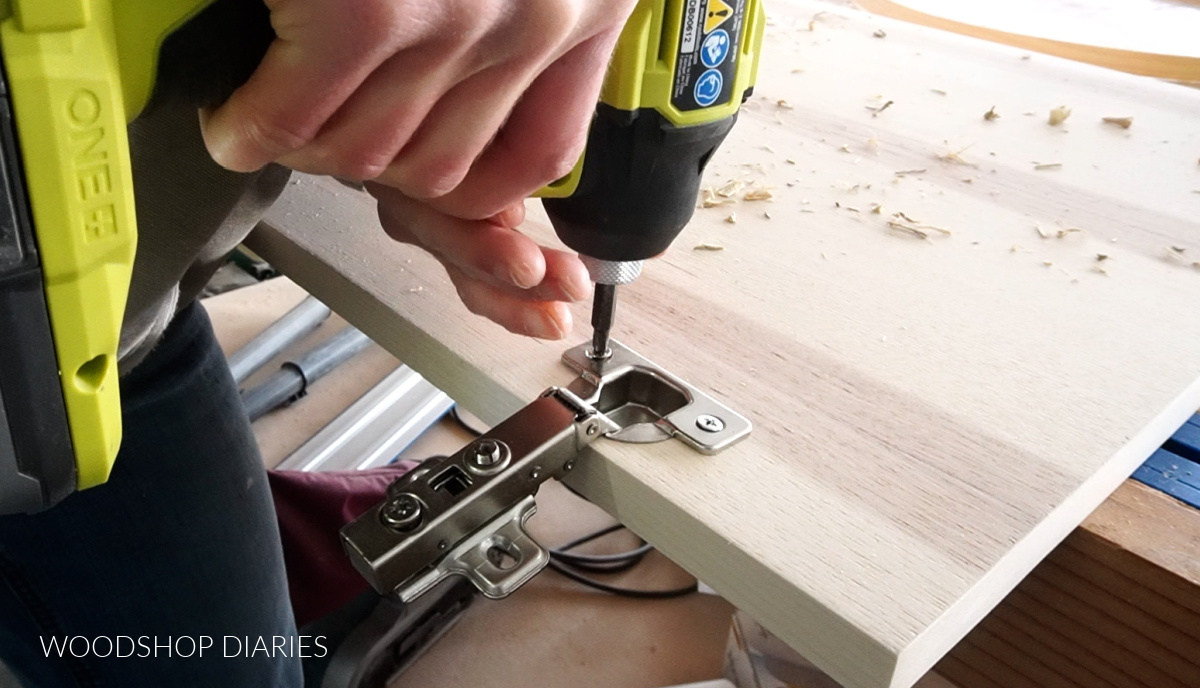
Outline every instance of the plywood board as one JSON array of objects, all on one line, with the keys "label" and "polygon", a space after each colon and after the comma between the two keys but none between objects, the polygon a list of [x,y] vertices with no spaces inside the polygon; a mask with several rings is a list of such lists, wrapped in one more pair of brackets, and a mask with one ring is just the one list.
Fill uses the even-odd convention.
[{"label": "plywood board", "polygon": [[[616,338],[750,416],[757,426],[749,440],[716,457],[702,457],[676,442],[642,447],[601,441],[573,475],[573,484],[849,688],[907,687],[917,680],[1200,404],[1200,192],[1200,92],[875,18],[838,5],[772,2],[767,55],[756,94],[708,174],[709,183],[772,189],[774,199],[699,210],[672,250],[622,293]],[[525,340],[466,313],[437,263],[413,248],[392,244],[377,227],[371,200],[328,181],[299,178],[254,239],[253,248],[486,421],[495,422],[570,375],[557,359],[566,345]],[[535,213],[522,230],[550,243],[554,233]],[[580,307],[570,345],[589,337],[586,308]],[[1048,111],[1063,104],[1073,113],[1060,127],[1047,124]],[[1129,130],[1100,121],[1105,116],[1134,116]],[[700,242],[724,247],[719,251],[692,251]],[[993,105],[1000,119],[982,118]]]}]

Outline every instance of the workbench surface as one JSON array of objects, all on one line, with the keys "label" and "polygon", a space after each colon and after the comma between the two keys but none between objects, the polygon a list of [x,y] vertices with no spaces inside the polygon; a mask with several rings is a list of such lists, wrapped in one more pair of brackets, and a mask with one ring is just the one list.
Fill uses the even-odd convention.
[{"label": "workbench surface", "polygon": [[[751,438],[715,457],[701,456],[677,442],[638,446],[599,441],[570,483],[850,688],[906,687],[919,678],[1200,405],[1200,118],[1200,91],[1044,57],[866,15],[846,7],[775,0],[759,87],[706,177],[721,205],[700,209],[671,251],[622,293],[615,338],[749,416],[756,425]],[[254,237],[251,247],[483,419],[494,423],[571,374],[557,361],[566,344],[524,340],[467,313],[435,261],[382,235],[369,198],[326,180],[299,178]],[[553,242],[545,218],[533,213],[523,232]],[[572,345],[589,337],[586,308],[578,308]],[[1072,109],[1067,121],[1052,127],[1048,113],[1059,105]],[[770,200],[744,200],[749,190],[770,190]],[[1132,116],[1129,129],[1100,119]]]}]

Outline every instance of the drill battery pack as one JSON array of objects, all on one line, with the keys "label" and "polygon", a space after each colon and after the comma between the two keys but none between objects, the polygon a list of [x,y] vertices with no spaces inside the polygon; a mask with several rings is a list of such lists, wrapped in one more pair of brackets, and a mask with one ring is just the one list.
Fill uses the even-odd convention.
[{"label": "drill battery pack", "polygon": [[135,209],[126,123],[147,104],[154,83],[157,57],[163,37],[210,0],[12,0],[0,4],[0,45],[3,97],[0,101],[0,354],[0,514],[32,512],[52,506],[68,494],[107,481],[122,438],[117,362],[121,327],[136,248]]},{"label": "drill battery pack", "polygon": [[69,436],[67,417],[59,383],[58,368],[43,287],[41,265],[30,218],[23,171],[17,146],[8,92],[4,78],[0,75],[0,212],[0,513],[36,512],[60,500],[76,488],[75,456]]}]

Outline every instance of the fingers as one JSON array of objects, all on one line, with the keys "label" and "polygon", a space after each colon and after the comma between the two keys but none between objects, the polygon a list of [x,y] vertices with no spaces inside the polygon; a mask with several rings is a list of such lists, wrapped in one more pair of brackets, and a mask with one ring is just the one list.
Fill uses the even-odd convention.
[{"label": "fingers", "polygon": [[488,217],[516,198],[526,197],[542,186],[567,174],[576,163],[585,145],[587,132],[603,79],[605,66],[617,36],[615,31],[592,38],[577,46],[543,71],[524,93],[499,133],[473,165],[461,184],[445,195],[430,200],[430,205],[446,213],[462,217]]},{"label": "fingers", "polygon": [[517,334],[551,340],[563,339],[572,331],[572,316],[565,303],[554,301],[542,301],[523,299],[506,290],[472,278],[450,265],[445,266],[462,302],[473,313],[485,317]]},{"label": "fingers", "polygon": [[379,199],[379,214],[384,230],[395,239],[420,246],[445,263],[451,264],[474,279],[490,279],[522,289],[532,288],[540,284],[545,276],[546,264],[540,247],[530,239],[509,228],[490,221],[474,221],[446,216],[402,195],[399,191],[377,184],[368,184],[368,190]]},{"label": "fingers", "polygon": [[287,36],[287,17],[272,14],[278,35],[250,80],[236,91],[224,105],[204,117],[203,135],[210,153],[219,164],[234,171],[252,171],[306,144],[315,137],[324,123],[361,84],[383,58],[380,48],[363,42],[352,43],[345,24],[331,26],[329,40],[320,44]]},{"label": "fingers", "polygon": [[[400,60],[393,58],[374,71],[335,113],[331,115],[317,135],[303,146],[281,156],[277,161],[296,170],[362,180],[373,180],[383,172],[413,135],[442,95],[452,67],[444,61],[425,59]],[[413,78],[413,72],[423,74],[423,78]]]},{"label": "fingers", "polygon": [[494,320],[511,331],[536,337],[558,339],[570,332],[571,320],[565,303],[584,300],[590,295],[591,285],[586,269],[575,255],[540,246],[511,227],[524,217],[523,205],[510,206],[489,220],[465,220],[445,215],[386,186],[370,182],[366,188],[379,199],[379,213],[385,231],[396,240],[420,246],[435,256],[447,270],[461,298],[471,311]]},{"label": "fingers", "polygon": [[[378,180],[400,189],[412,198],[431,199],[446,195],[460,185],[475,161],[496,135],[532,78],[529,74],[506,74],[504,68],[496,67],[478,73],[460,82],[442,97],[428,114],[421,129],[396,157]],[[479,219],[491,216],[514,198],[523,197],[509,193],[503,202],[488,206],[478,206],[478,212],[461,216]]]}]

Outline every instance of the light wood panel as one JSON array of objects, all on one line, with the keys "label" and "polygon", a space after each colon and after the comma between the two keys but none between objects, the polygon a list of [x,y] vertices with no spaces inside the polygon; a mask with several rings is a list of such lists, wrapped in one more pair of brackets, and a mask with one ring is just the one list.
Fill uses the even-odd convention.
[{"label": "light wood panel", "polygon": [[[600,442],[572,476],[574,485],[850,688],[911,686],[1200,404],[1200,269],[1200,192],[1200,92],[1005,48],[820,4],[775,1],[760,87],[708,175],[714,187],[734,179],[773,189],[774,200],[700,210],[671,251],[623,293],[615,337],[750,416],[757,426],[749,440],[716,457],[702,457],[676,442],[645,447]],[[565,345],[523,340],[465,312],[437,263],[411,248],[391,244],[377,228],[370,200],[327,181],[300,178],[276,207],[252,247],[485,420],[495,422],[570,374],[557,361]],[[925,239],[887,224],[897,211],[930,227]],[[1060,104],[1074,109],[1064,126],[1049,126],[1046,113]],[[535,213],[523,230],[552,242],[546,223]],[[586,309],[579,308],[572,345],[587,338]],[[1129,130],[1099,121],[1104,116],[1134,116]],[[691,250],[700,243],[723,246],[721,251]],[[992,105],[1001,118],[983,120]]]}]

